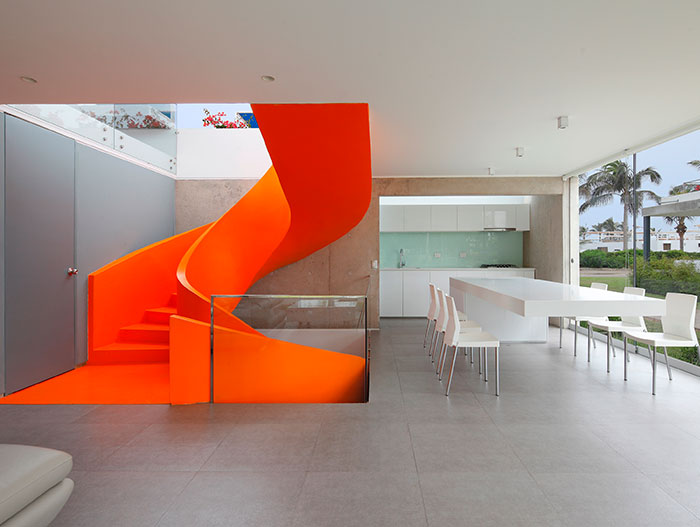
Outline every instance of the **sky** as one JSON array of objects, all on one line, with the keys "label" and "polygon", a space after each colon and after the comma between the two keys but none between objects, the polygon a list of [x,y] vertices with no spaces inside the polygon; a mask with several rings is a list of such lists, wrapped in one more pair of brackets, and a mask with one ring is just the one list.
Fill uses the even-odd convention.
[{"label": "sky", "polygon": [[[637,154],[637,171],[643,170],[648,167],[652,167],[658,171],[662,177],[662,182],[658,185],[651,184],[647,181],[642,185],[642,189],[653,191],[661,197],[668,196],[670,188],[684,182],[700,178],[700,171],[693,167],[688,165],[688,161],[700,159],[700,130],[688,134],[648,149]],[[593,208],[580,215],[580,225],[590,227],[611,217],[617,222],[622,222],[622,207],[617,197],[611,204]],[[673,228],[663,221],[663,218],[652,218],[651,225],[657,229],[668,230]],[[656,204],[650,201],[645,201],[644,206],[650,206]],[[696,218],[691,224],[700,224],[700,218]],[[627,162],[632,166],[632,156],[628,157]],[[641,216],[637,221],[640,229],[642,224]],[[628,221],[632,224],[631,216]]]}]

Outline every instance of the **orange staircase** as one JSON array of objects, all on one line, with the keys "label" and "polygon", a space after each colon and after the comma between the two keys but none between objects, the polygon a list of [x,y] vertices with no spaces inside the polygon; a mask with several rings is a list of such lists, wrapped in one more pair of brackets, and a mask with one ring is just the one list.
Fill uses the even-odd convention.
[{"label": "orange staircase", "polygon": [[93,365],[123,364],[168,363],[170,350],[169,341],[169,322],[170,316],[176,314],[177,294],[172,294],[167,306],[146,309],[142,318],[142,322],[121,327],[118,333],[117,340],[113,343],[96,348],[91,355],[88,364]]}]

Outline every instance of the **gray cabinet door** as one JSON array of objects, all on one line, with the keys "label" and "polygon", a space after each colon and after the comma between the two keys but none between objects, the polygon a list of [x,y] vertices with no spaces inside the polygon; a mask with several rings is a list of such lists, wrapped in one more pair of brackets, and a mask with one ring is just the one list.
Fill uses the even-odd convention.
[{"label": "gray cabinet door", "polygon": [[6,116],[5,151],[6,160],[5,213],[5,294],[6,392],[10,393],[72,369],[74,365],[74,343],[75,279],[67,273],[68,267],[74,267],[74,141],[11,116]]}]

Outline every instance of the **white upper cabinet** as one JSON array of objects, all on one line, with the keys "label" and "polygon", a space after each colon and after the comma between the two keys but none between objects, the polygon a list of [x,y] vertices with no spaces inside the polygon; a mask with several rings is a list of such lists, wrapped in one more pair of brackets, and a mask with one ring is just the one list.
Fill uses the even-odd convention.
[{"label": "white upper cabinet", "polygon": [[404,205],[380,205],[380,232],[391,232],[404,231]]},{"label": "white upper cabinet", "polygon": [[483,205],[453,205],[449,204],[439,205],[380,205],[380,232],[386,232],[475,232],[492,229],[509,229],[521,231],[530,231],[530,204]]},{"label": "white upper cabinet", "polygon": [[435,229],[431,229],[431,205],[406,205],[404,208],[404,230],[410,232],[423,232]]},{"label": "white upper cabinet", "polygon": [[484,229],[515,229],[517,225],[517,205],[484,205]]},{"label": "white upper cabinet", "polygon": [[484,228],[484,206],[480,205],[457,205],[457,230],[461,232],[478,231],[482,231]]},{"label": "white upper cabinet", "polygon": [[516,231],[530,231],[530,204],[520,204],[515,206],[517,207],[516,214]]},{"label": "white upper cabinet", "polygon": [[444,232],[457,231],[457,205],[430,205],[431,214],[430,231]]}]

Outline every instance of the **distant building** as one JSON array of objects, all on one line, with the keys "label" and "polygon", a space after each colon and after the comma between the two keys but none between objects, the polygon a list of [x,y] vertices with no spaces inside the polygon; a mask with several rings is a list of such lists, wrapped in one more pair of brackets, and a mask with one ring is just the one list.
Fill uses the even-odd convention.
[{"label": "distant building", "polygon": [[[614,252],[623,250],[623,231],[590,231],[580,236],[580,251],[598,249],[607,252]],[[678,234],[674,229],[651,232],[650,251],[661,251],[680,250],[680,240]],[[685,232],[684,241],[684,251],[689,252],[700,252],[700,225],[694,225]],[[637,249],[643,249],[643,230],[637,229]],[[632,236],[630,231],[627,245],[632,249]]]}]

